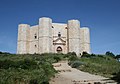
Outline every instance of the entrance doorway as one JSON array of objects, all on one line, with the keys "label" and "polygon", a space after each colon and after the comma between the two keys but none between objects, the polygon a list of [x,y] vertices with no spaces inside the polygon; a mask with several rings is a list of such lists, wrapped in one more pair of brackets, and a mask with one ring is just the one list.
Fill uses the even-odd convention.
[{"label": "entrance doorway", "polygon": [[62,48],[59,46],[58,46],[56,51],[58,52],[56,53],[62,53]]}]

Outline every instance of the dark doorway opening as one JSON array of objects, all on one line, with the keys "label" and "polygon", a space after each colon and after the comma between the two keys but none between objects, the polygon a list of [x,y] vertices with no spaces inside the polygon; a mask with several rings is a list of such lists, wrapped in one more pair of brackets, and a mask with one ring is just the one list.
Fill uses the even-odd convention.
[{"label": "dark doorway opening", "polygon": [[56,53],[62,53],[62,48],[59,46],[58,46],[56,51],[58,52]]}]

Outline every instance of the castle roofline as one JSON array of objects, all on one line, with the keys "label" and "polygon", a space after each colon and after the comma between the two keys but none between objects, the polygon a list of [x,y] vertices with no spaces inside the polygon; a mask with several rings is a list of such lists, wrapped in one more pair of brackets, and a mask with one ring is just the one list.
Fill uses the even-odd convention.
[{"label": "castle roofline", "polygon": [[81,29],[89,29],[89,27],[81,27]]},{"label": "castle roofline", "polygon": [[54,24],[59,25],[68,25],[64,23],[52,23],[54,26]]}]

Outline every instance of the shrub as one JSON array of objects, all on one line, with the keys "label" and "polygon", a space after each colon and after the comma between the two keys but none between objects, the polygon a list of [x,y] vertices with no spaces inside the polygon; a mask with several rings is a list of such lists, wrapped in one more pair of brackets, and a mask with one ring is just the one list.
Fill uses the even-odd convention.
[{"label": "shrub", "polygon": [[83,52],[81,57],[91,57],[95,55],[91,55],[86,52]]},{"label": "shrub", "polygon": [[119,65],[120,67],[120,63],[116,61],[116,60],[111,57],[103,55],[104,56],[100,55],[102,56],[98,56],[90,58],[81,58],[80,61],[85,63],[85,65],[84,66],[79,68],[80,70],[92,73],[101,75],[107,77],[111,77],[113,73],[115,73],[119,71],[120,69]]},{"label": "shrub", "polygon": [[71,67],[73,68],[77,68],[82,65],[84,65],[84,63],[79,61],[73,61],[75,62],[71,63]]},{"label": "shrub", "polygon": [[72,55],[77,56],[75,52],[69,52],[67,53],[70,57]]},{"label": "shrub", "polygon": [[118,82],[119,84],[120,82],[120,71],[115,75],[114,76],[114,77],[110,78]]},{"label": "shrub", "polygon": [[116,59],[119,61],[120,61],[120,55],[116,55],[115,58]]},{"label": "shrub", "polygon": [[61,58],[57,56],[54,56],[54,58],[56,61],[57,62],[61,60]]},{"label": "shrub", "polygon": [[7,54],[2,54],[2,56],[0,56],[0,84],[48,84],[49,79],[56,73],[55,69],[54,69],[52,64],[54,61],[55,60],[60,60],[61,58],[59,59],[59,57],[54,57],[58,55],[49,54],[51,55],[49,55],[47,54],[43,56],[38,54],[35,54],[31,55],[31,54],[17,55],[9,54],[5,55]]},{"label": "shrub", "polygon": [[30,84],[39,84],[37,80],[35,79],[31,79],[29,83]]},{"label": "shrub", "polygon": [[69,56],[68,62],[69,61],[73,61],[78,60],[78,57],[76,55],[73,55]]},{"label": "shrub", "polygon": [[114,58],[115,56],[112,52],[108,51],[104,54],[107,56],[110,56]]}]

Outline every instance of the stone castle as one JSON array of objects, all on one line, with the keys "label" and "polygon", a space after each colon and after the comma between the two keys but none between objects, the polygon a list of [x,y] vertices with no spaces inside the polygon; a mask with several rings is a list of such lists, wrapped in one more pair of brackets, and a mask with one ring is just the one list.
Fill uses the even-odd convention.
[{"label": "stone castle", "polygon": [[69,52],[75,52],[78,56],[83,53],[81,52],[86,52],[90,53],[90,39],[89,28],[85,27],[81,28],[80,26],[80,22],[77,20],[69,20],[67,24],[56,23],[52,23],[52,19],[44,17],[43,17],[39,19],[39,24],[34,26],[31,26],[27,24],[20,24],[18,30],[18,35],[17,50],[17,54],[30,54],[39,53],[37,54],[46,53],[63,53],[65,54]]}]

